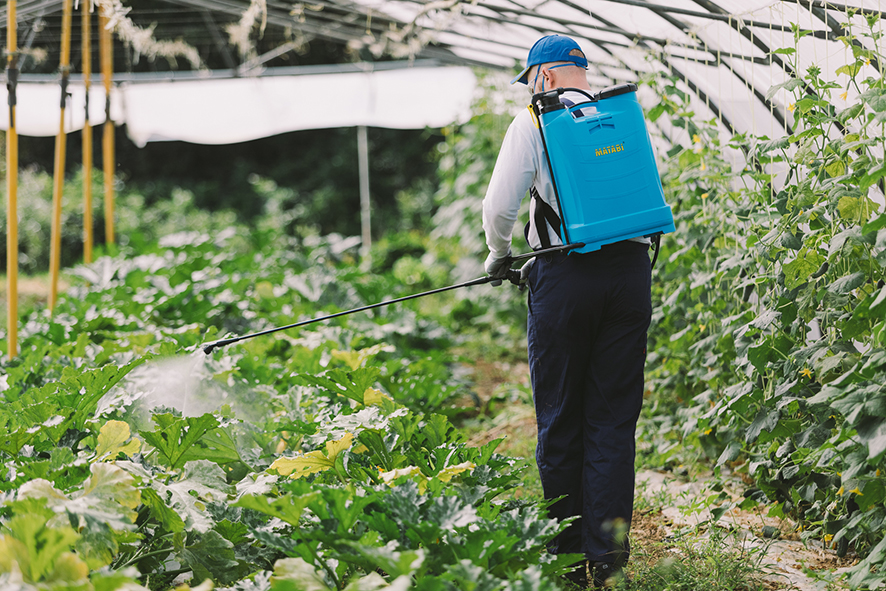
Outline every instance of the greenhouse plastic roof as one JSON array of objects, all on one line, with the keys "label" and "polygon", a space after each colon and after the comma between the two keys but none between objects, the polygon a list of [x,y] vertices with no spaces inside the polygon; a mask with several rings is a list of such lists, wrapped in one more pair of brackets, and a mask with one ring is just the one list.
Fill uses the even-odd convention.
[{"label": "greenhouse plastic roof", "polygon": [[[746,132],[777,137],[791,131],[790,95],[782,89],[768,96],[770,88],[797,74],[787,58],[772,51],[794,45],[792,24],[809,33],[799,40],[797,71],[802,75],[812,64],[820,67],[823,75],[847,89],[847,105],[855,91],[845,74],[836,74],[836,69],[850,61],[852,50],[840,40],[848,26],[857,31],[868,26],[863,14],[883,13],[883,0],[848,0],[842,4],[812,0],[580,0],[318,0],[296,3],[267,0],[267,29],[281,28],[308,39],[317,38],[347,45],[350,49],[368,51],[379,59],[404,58],[434,59],[441,65],[477,65],[510,70],[518,68],[532,43],[543,34],[558,33],[574,37],[589,57],[589,80],[592,86],[602,87],[652,74],[671,76],[692,98],[694,110],[718,120],[724,133]],[[238,18],[251,4],[246,0],[165,0],[166,4],[217,15],[216,20]],[[18,14],[24,24],[57,12],[62,0],[20,0]],[[874,61],[866,66],[872,75],[880,65]],[[665,136],[679,132],[660,125]],[[870,43],[870,39],[859,36],[855,44]],[[0,14],[0,25],[5,26],[5,11]],[[156,29],[158,36],[165,23],[161,20]],[[655,100],[649,92],[641,100]],[[261,73],[259,67],[244,75]]]}]

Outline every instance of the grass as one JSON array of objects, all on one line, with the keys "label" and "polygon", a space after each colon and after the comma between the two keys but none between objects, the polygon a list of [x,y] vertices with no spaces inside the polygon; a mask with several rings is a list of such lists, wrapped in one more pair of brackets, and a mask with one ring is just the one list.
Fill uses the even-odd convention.
[{"label": "grass", "polygon": [[762,579],[765,572],[761,563],[765,553],[759,548],[747,550],[742,542],[714,527],[705,538],[698,535],[685,537],[675,544],[666,540],[657,543],[641,544],[632,551],[632,561],[627,570],[632,584],[621,583],[617,588],[650,591],[754,591],[767,589],[767,583]]}]

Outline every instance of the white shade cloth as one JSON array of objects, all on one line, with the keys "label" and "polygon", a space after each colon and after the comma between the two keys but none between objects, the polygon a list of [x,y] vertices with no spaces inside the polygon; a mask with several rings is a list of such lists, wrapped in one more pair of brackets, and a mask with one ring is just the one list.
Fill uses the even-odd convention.
[{"label": "white shade cloth", "polygon": [[[116,123],[125,125],[132,141],[141,147],[148,142],[179,140],[202,144],[230,144],[300,130],[337,127],[366,126],[406,129],[443,126],[468,120],[476,83],[473,72],[467,67],[426,68],[416,67],[372,72],[126,83],[113,90],[111,116]],[[55,136],[59,128],[60,90],[58,84],[19,83],[17,93],[16,125],[19,134],[31,136]],[[82,129],[84,122],[85,93],[82,84],[72,83],[65,120],[66,132]],[[96,125],[104,122],[104,89],[94,83],[90,93],[90,123]],[[0,128],[8,129],[8,109],[0,109]],[[6,102],[6,88],[1,88],[0,101]]]}]

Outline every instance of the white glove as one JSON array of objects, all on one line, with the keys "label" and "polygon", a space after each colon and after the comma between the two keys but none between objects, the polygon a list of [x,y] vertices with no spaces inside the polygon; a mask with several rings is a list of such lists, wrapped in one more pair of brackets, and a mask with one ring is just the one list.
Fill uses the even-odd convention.
[{"label": "white glove", "polygon": [[511,252],[509,248],[508,253],[505,257],[498,258],[494,257],[492,253],[489,254],[484,264],[485,269],[488,275],[497,278],[505,278],[510,267],[511,263]]},{"label": "white glove", "polygon": [[533,266],[535,262],[535,258],[531,258],[521,267],[520,272],[520,284],[521,286],[525,285],[528,281],[529,275]]}]

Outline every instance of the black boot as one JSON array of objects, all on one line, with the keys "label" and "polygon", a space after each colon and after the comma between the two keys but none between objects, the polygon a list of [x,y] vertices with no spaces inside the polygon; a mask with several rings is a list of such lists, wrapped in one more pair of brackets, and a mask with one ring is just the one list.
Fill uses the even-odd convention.
[{"label": "black boot", "polygon": [[577,587],[584,590],[589,588],[588,567],[587,561],[583,561],[576,564],[574,570],[563,575],[563,577]]},{"label": "black boot", "polygon": [[595,562],[589,565],[589,569],[592,573],[593,587],[598,589],[609,588],[613,588],[622,580],[627,580],[622,566],[615,563],[603,562]]}]

